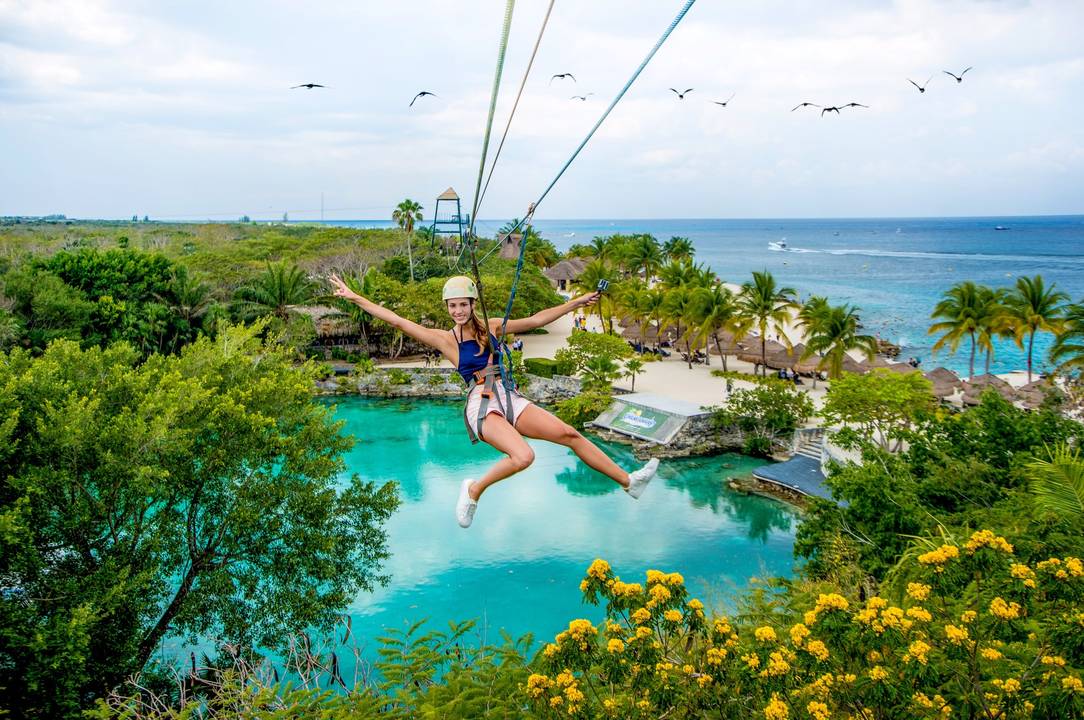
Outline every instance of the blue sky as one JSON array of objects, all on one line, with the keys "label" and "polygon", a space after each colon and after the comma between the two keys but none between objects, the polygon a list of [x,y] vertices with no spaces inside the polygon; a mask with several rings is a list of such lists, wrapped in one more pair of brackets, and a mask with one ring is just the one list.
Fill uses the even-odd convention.
[{"label": "blue sky", "polygon": [[[237,216],[316,218],[323,192],[327,218],[383,218],[405,196],[426,206],[450,184],[467,200],[473,191],[504,3],[498,0],[367,2],[0,0],[0,214],[64,213],[79,217],[233,218]],[[1084,2],[874,1],[736,3],[700,0],[539,211],[540,218],[769,217],[1043,214],[1084,213],[1084,49],[1075,36],[1084,25]],[[516,217],[540,193],[683,3],[678,0],[557,2],[533,72],[481,217]],[[519,0],[496,124],[502,127],[548,2]],[[825,105],[856,101],[871,106],[822,117],[816,109],[789,110],[803,100]],[[974,66],[960,85],[940,72]],[[329,85],[325,90],[289,90],[303,81]],[[406,106],[422,88],[440,95]],[[927,93],[921,95],[906,78],[922,83],[933,74]],[[548,82],[551,74],[573,72],[578,80]],[[682,102],[667,89],[695,87]],[[593,91],[586,103],[568,97]],[[734,93],[728,108],[713,105]]]}]

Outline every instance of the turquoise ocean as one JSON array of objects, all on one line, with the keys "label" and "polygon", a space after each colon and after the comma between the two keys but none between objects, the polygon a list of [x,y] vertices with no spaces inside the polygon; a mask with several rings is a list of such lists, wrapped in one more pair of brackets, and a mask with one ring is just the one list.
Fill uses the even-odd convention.
[{"label": "turquoise ocean", "polygon": [[[588,244],[594,236],[648,232],[663,242],[672,236],[689,237],[696,249],[696,260],[712,268],[723,280],[740,284],[755,270],[770,270],[781,284],[795,288],[803,299],[815,294],[827,296],[833,303],[848,303],[859,307],[866,331],[903,346],[903,357],[919,357],[927,370],[939,365],[966,372],[968,359],[965,347],[955,356],[943,353],[931,358],[930,313],[944,290],[966,279],[993,287],[1013,286],[1018,276],[1039,274],[1070,295],[1074,302],[1084,301],[1084,215],[1027,217],[828,219],[665,219],[537,220],[534,227],[562,251],[575,243]],[[994,373],[1025,368],[1025,352],[1009,341],[998,342],[991,367]],[[331,225],[358,227],[389,227],[391,222],[358,220],[326,222]],[[508,220],[479,221],[476,232],[490,237]],[[1036,365],[1043,368],[1050,338],[1040,335],[1036,341]],[[785,242],[787,251],[769,249],[769,243]]]}]

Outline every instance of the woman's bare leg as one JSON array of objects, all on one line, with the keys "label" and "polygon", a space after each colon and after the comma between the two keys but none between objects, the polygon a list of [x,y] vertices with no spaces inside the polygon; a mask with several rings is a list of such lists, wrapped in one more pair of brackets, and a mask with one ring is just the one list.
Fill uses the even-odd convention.
[{"label": "woman's bare leg", "polygon": [[587,465],[612,479],[623,487],[629,487],[629,473],[622,469],[599,448],[577,430],[547,411],[534,405],[529,405],[516,419],[516,429],[524,436],[548,441],[568,447]]},{"label": "woman's bare leg", "polygon": [[472,484],[469,493],[472,499],[477,500],[488,487],[530,466],[534,459],[534,452],[516,429],[511,426],[504,417],[496,413],[490,413],[483,422],[483,440],[491,446],[504,453],[506,457],[496,462],[484,476]]}]

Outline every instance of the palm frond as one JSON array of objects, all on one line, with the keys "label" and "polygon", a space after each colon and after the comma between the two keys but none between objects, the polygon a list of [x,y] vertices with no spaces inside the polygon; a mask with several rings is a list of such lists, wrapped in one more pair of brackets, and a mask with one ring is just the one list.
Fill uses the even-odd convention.
[{"label": "palm frond", "polygon": [[1059,517],[1078,521],[1084,519],[1084,460],[1079,451],[1062,444],[1048,450],[1048,459],[1036,459],[1027,465],[1027,471],[1031,482],[1029,488],[1033,496],[1037,510],[1043,515]]}]

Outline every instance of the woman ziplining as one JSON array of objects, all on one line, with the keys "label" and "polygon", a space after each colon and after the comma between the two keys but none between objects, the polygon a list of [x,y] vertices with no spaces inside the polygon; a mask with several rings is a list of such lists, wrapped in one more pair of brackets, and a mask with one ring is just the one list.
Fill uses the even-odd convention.
[{"label": "woman ziplining", "polygon": [[488,330],[474,308],[480,294],[474,280],[465,276],[450,277],[444,285],[442,296],[454,326],[450,331],[428,328],[407,319],[351,290],[339,276],[329,277],[335,296],[359,306],[362,310],[394,327],[414,339],[438,351],[453,364],[469,387],[463,416],[473,443],[482,440],[506,455],[478,480],[467,478],[462,481],[456,507],[456,517],[460,527],[470,527],[480,497],[490,486],[529,467],[535,454],[524,438],[544,440],[568,447],[587,465],[618,483],[631,496],[638,499],[656,472],[659,460],[653,458],[641,468],[632,472],[626,472],[580,432],[512,389],[507,389],[500,383],[499,360],[500,348],[494,333],[520,333],[548,325],[571,311],[590,306],[598,299],[600,292],[587,294],[521,319],[490,319]]}]

